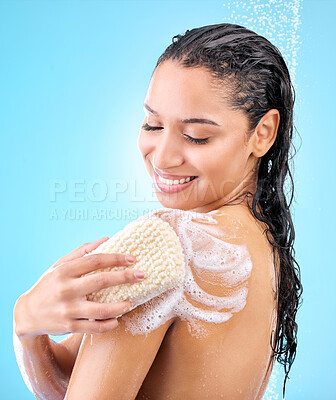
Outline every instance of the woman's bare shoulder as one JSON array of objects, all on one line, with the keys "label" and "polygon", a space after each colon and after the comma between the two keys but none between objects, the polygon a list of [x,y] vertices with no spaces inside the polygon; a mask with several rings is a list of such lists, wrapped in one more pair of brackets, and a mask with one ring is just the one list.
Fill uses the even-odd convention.
[{"label": "woman's bare shoulder", "polygon": [[[274,260],[273,247],[267,239],[267,225],[257,219],[245,204],[224,206],[217,210],[205,213],[166,208],[152,211],[148,216],[159,217],[171,225],[179,237],[187,259],[195,272],[200,271],[204,274],[206,270],[215,271],[226,273],[231,266],[233,274],[240,271],[247,274],[249,269],[254,264],[253,276],[261,285],[263,280],[267,285],[270,279],[274,278]],[[223,265],[222,271],[220,265]],[[275,289],[273,281],[273,289]]]},{"label": "woman's bare shoulder", "polygon": [[249,209],[247,205],[243,204],[239,205],[231,205],[225,206],[219,209],[212,212],[212,216],[222,223],[224,228],[233,233],[239,234],[240,237],[245,238],[249,237],[251,235],[256,235],[256,238],[260,239],[267,240],[265,233],[268,228],[266,224],[257,219],[257,218],[253,213],[251,209]]},{"label": "woman's bare shoulder", "polygon": [[254,287],[263,288],[265,293],[272,293],[273,298],[276,290],[275,263],[275,257],[274,249],[267,237],[268,226],[256,218],[248,207],[244,205],[237,205],[224,207],[214,214],[214,218],[218,221],[220,228],[224,233],[225,239],[223,239],[226,243],[231,243],[246,249],[245,253],[251,263],[251,273],[248,278],[248,285],[251,289],[251,294],[259,292],[253,290]]},{"label": "woman's bare shoulder", "polygon": [[178,235],[185,253],[186,267],[186,275],[182,286],[164,295],[161,304],[157,298],[152,303],[154,309],[165,309],[168,304],[173,304],[174,315],[179,319],[192,321],[210,327],[215,322],[220,325],[228,321],[239,321],[241,315],[251,317],[264,312],[267,307],[268,315],[272,314],[275,307],[276,282],[273,249],[272,245],[268,242],[265,232],[266,226],[260,223],[247,207],[242,205],[226,206],[208,213],[197,213],[168,209],[159,210],[154,214],[170,223]]},{"label": "woman's bare shoulder", "polygon": [[265,231],[268,226],[257,219],[245,203],[244,204],[232,205],[226,205],[218,209],[205,213],[186,210],[174,209],[168,208],[156,209],[145,215],[146,218],[156,217],[160,218],[170,223],[173,228],[177,231],[179,227],[189,221],[204,226],[209,225],[213,226],[217,224],[220,229],[225,231],[227,238],[245,237],[251,234],[257,235],[259,239],[266,238]]}]

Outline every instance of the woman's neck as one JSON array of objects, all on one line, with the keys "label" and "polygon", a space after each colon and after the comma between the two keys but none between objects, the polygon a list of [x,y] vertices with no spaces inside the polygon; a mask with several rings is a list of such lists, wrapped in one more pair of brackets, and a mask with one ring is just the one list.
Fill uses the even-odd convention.
[{"label": "woman's neck", "polygon": [[251,208],[254,195],[256,191],[257,187],[257,174],[255,170],[251,170],[244,178],[239,185],[238,185],[229,193],[223,197],[216,200],[215,201],[190,210],[191,211],[206,213],[214,210],[218,210],[223,207],[230,205],[234,205],[243,204]]}]

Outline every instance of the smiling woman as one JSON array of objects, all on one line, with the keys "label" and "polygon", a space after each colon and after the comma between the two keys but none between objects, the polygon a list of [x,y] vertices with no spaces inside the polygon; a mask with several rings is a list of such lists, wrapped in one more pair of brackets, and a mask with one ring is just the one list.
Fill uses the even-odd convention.
[{"label": "smiling woman", "polygon": [[[153,300],[122,317],[116,330],[96,338],[96,348],[89,346],[88,339],[84,340],[69,386],[67,400],[82,395],[83,384],[88,378],[93,383],[99,380],[102,388],[90,391],[90,398],[107,398],[116,396],[126,399],[181,399],[225,398],[230,399],[262,399],[276,357],[285,365],[286,379],[296,351],[296,328],[295,317],[301,293],[300,273],[293,256],[294,230],[286,197],[283,191],[286,174],[290,175],[288,161],[293,125],[292,120],[294,101],[288,70],[279,51],[264,38],[240,26],[227,24],[219,24],[194,29],[176,37],[159,59],[151,78],[144,104],[145,117],[138,137],[138,146],[160,202],[166,209],[156,214],[170,222],[183,242],[189,271],[183,285]],[[220,265],[226,266],[238,278],[233,285]],[[242,302],[239,307],[233,300],[237,285],[243,285],[239,297]],[[151,325],[154,313],[160,313],[162,323]],[[239,276],[247,257],[252,267]],[[94,378],[88,374],[93,362],[98,371]],[[141,321],[146,322],[148,331],[141,328]]]},{"label": "smiling woman", "polygon": [[[155,69],[150,82],[145,102],[146,115],[138,141],[138,145],[144,159],[146,167],[154,182],[160,203],[167,207],[206,212],[219,206],[230,203],[248,191],[255,191],[257,158],[266,153],[274,142],[279,122],[279,111],[273,109],[266,114],[261,122],[262,132],[252,137],[247,141],[249,122],[244,112],[230,109],[229,104],[223,99],[229,95],[214,85],[212,75],[203,67],[186,68],[179,61],[168,59]],[[179,184],[169,187],[164,183],[160,185],[157,178],[160,176],[173,182],[181,178],[198,177],[189,183]],[[173,192],[179,196],[170,196]]]},{"label": "smiling woman", "polygon": [[[85,333],[79,347],[82,336],[63,341],[64,353],[58,353],[57,366],[61,371],[53,382],[60,399],[65,393],[65,399],[205,399],[262,399],[276,358],[284,365],[286,374],[284,385],[296,353],[296,314],[302,290],[299,268],[294,258],[294,229],[289,208],[292,198],[287,199],[284,189],[286,178],[291,176],[288,163],[292,140],[294,96],[288,69],[279,51],[265,38],[241,26],[228,24],[218,24],[193,29],[177,36],[160,57],[153,72],[144,103],[145,117],[139,134],[138,145],[157,197],[164,208],[142,217],[158,217],[169,223],[181,241],[185,257],[186,274],[182,283],[131,310],[129,305],[112,304],[113,308],[98,309],[78,299],[67,307],[62,315],[71,318],[66,330]],[[89,260],[107,268],[107,259],[95,256],[85,257],[86,263],[68,258],[60,264],[58,277],[94,270]],[[105,288],[127,282],[118,275],[113,280],[102,274],[90,283]],[[69,282],[61,291],[67,297],[78,291],[82,294],[89,289],[77,279],[72,288]],[[132,241],[126,241],[127,254],[132,250]],[[35,386],[38,380],[32,371],[31,376]],[[46,381],[39,392],[46,393]],[[101,333],[90,338],[86,333]],[[160,254],[159,241],[156,250]],[[116,324],[116,315],[121,316]]]}]

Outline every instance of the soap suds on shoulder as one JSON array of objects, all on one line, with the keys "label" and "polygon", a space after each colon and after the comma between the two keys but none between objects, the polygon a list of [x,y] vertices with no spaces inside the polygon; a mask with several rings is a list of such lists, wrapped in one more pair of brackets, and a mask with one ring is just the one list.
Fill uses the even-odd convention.
[{"label": "soap suds on shoulder", "polygon": [[[155,329],[176,315],[187,322],[189,330],[193,335],[200,336],[205,335],[198,321],[219,324],[223,323],[230,319],[234,313],[241,311],[245,307],[248,289],[247,282],[252,270],[252,262],[246,246],[230,243],[238,235],[240,222],[235,219],[226,231],[216,217],[220,215],[217,210],[206,213],[201,213],[176,209],[163,208],[143,215],[138,219],[158,217],[169,223],[173,227],[179,238],[185,255],[186,274],[183,282],[179,285],[156,297],[143,305],[143,313],[123,316],[126,330],[134,334],[145,334]],[[203,273],[211,277],[211,281],[219,282],[227,287],[229,295],[224,296],[215,296],[202,289],[197,282]],[[195,303],[199,303],[202,307],[191,303],[190,299]]]}]

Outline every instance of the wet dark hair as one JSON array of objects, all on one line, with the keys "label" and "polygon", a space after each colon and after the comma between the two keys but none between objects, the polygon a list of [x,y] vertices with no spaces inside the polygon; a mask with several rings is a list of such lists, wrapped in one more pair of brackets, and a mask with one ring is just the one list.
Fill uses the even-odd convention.
[{"label": "wet dark hair", "polygon": [[[278,109],[280,116],[280,121],[275,142],[264,156],[259,159],[257,188],[255,193],[248,193],[254,199],[249,206],[251,211],[257,219],[268,225],[264,233],[273,247],[276,282],[277,318],[276,331],[272,331],[271,346],[273,351],[268,370],[274,357],[284,366],[285,374],[283,389],[283,398],[285,394],[286,381],[296,355],[298,326],[295,320],[297,311],[302,301],[301,296],[303,291],[300,274],[300,268],[295,258],[294,242],[295,234],[290,209],[293,200],[294,184],[289,162],[295,149],[292,142],[293,128],[293,113],[295,98],[295,92],[288,69],[280,51],[264,37],[242,26],[232,24],[223,23],[186,30],[184,35],[173,36],[172,42],[159,58],[153,72],[163,62],[169,59],[178,60],[183,67],[204,67],[209,71],[219,87],[225,86],[226,99],[233,110],[244,110],[248,118],[249,126],[248,135],[252,133],[265,113],[271,109]],[[279,277],[277,272],[276,251],[279,258]]]}]

